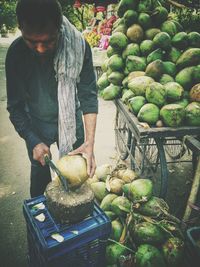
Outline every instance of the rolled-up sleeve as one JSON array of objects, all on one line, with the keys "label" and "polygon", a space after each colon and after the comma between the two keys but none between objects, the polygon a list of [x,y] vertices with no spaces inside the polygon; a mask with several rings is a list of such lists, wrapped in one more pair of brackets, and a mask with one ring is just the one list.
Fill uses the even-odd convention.
[{"label": "rolled-up sleeve", "polygon": [[97,91],[96,78],[93,65],[91,48],[90,47],[88,43],[86,41],[86,45],[84,61],[81,73],[80,74],[80,81],[77,85],[78,98],[79,98],[80,103],[80,107],[83,113],[83,114],[94,113],[98,113],[98,95]]}]

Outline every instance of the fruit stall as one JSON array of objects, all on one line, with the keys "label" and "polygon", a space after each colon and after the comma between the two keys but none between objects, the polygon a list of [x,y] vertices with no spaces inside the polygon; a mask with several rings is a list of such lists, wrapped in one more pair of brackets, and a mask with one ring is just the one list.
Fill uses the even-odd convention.
[{"label": "fruit stall", "polygon": [[101,73],[101,63],[107,58],[106,51],[109,41],[110,36],[112,32],[113,25],[117,18],[117,13],[116,15],[118,0],[96,1],[82,0],[84,1],[75,1],[74,6],[78,8],[83,4],[93,4],[93,9],[94,15],[89,24],[83,32],[84,37],[90,45],[92,50],[93,62],[95,69],[97,73],[97,77],[99,77]]},{"label": "fruit stall", "polygon": [[[114,23],[107,50],[107,58],[101,65],[102,73],[97,82],[100,97],[107,101],[112,101],[116,107],[115,136],[119,158],[142,179],[149,179],[152,183],[154,197],[164,200],[167,194],[170,174],[168,163],[180,165],[187,160],[193,166],[194,176],[195,192],[191,189],[193,200],[189,202],[194,209],[199,210],[197,203],[195,203],[199,187],[199,161],[200,105],[200,33],[195,31],[186,31],[183,27],[170,13],[169,3],[184,8],[175,1],[137,1],[121,0],[118,5],[117,14],[118,18]],[[172,244],[169,240],[164,244],[161,240],[161,246],[153,242],[137,240],[137,218],[140,214],[139,210],[132,208],[136,214],[127,219],[126,224],[117,217],[117,222],[112,222],[114,236],[116,233],[117,223],[122,222],[122,225],[127,225],[132,220],[136,223],[134,227],[131,222],[125,235],[125,242],[123,233],[116,244],[110,243],[107,250],[108,264],[118,264],[117,260],[112,258],[118,245],[120,255],[124,255],[124,250],[133,249],[136,253],[131,266],[185,266],[187,260],[181,262],[177,250],[181,251],[179,241]],[[199,231],[200,222],[198,221],[195,226],[199,229],[195,233],[196,241],[193,240],[193,254],[190,259],[191,263],[196,267],[200,252],[199,247],[195,242],[199,239]],[[130,201],[134,203],[134,181],[130,184],[122,186],[122,196],[126,196]],[[186,254],[189,250],[183,237],[188,236],[184,227],[180,227],[183,234],[182,238],[169,230],[173,238],[179,238],[183,241]],[[148,245],[150,244],[157,248],[164,258],[164,262],[153,253],[153,248]],[[149,201],[144,195],[144,202],[137,201],[136,207],[148,205]],[[193,148],[187,138],[194,138],[198,144]],[[120,177],[112,173],[111,182],[106,185],[109,189],[112,179]],[[143,217],[141,229],[148,228]],[[167,251],[170,247],[177,248],[176,253]],[[183,219],[178,222],[179,226],[184,223],[187,216],[185,215]],[[119,248],[120,244],[126,244],[128,248]],[[113,211],[113,200],[108,210]],[[150,223],[161,224],[150,219]],[[150,213],[144,214],[151,217]],[[133,240],[129,241],[130,235]],[[174,263],[172,258],[174,255]]]},{"label": "fruit stall", "polygon": [[[115,129],[116,145],[118,154],[115,165],[106,163],[96,168],[94,176],[89,178],[87,174],[86,159],[80,155],[71,156],[65,155],[55,164],[47,157],[46,162],[57,175],[48,185],[44,196],[25,201],[23,207],[24,216],[27,224],[27,231],[30,266],[51,267],[61,266],[84,267],[198,267],[200,260],[200,208],[197,202],[200,184],[200,52],[200,32],[186,32],[180,23],[170,15],[170,5],[176,1],[152,0],[88,1],[74,1],[77,7],[85,3],[94,3],[96,12],[95,19],[83,34],[92,47],[94,66],[97,70],[97,84],[100,97],[106,101],[111,101],[116,108]],[[180,167],[181,162],[185,162],[186,153],[190,154],[189,161],[194,171],[183,218],[176,216],[173,212],[167,198],[170,173],[168,164],[176,164]],[[182,184],[175,192],[182,190]],[[174,194],[175,203],[178,196]]]}]

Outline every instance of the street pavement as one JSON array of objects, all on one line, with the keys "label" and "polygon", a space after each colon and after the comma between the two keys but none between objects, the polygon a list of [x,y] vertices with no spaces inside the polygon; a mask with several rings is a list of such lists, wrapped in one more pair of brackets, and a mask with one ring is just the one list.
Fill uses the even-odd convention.
[{"label": "street pavement", "polygon": [[[23,201],[26,199],[30,199],[29,190],[29,163],[24,142],[15,131],[9,120],[8,113],[6,109],[6,86],[4,62],[7,49],[10,43],[15,38],[12,36],[9,38],[0,38],[0,267],[27,267],[27,252],[26,225],[22,211]],[[99,98],[99,111],[96,134],[95,154],[97,165],[108,163],[112,164],[116,156],[114,140],[114,128],[115,108],[113,103],[104,101]],[[58,157],[58,153],[56,145],[52,145],[53,160],[56,161]]]},{"label": "street pavement", "polygon": [[[30,198],[29,191],[29,170],[30,166],[25,147],[24,141],[18,136],[9,120],[8,113],[6,109],[6,86],[4,62],[7,49],[14,37],[10,35],[10,38],[0,38],[0,267],[27,267],[27,248],[26,225],[22,211],[23,201]],[[117,154],[115,148],[114,123],[116,110],[112,101],[104,101],[99,98],[99,111],[97,124],[95,150],[96,161],[98,166],[106,163],[115,164],[117,159]],[[180,214],[180,210],[183,213],[189,190],[191,185],[192,177],[191,165],[185,165],[179,164],[169,168],[170,183],[173,183],[174,188],[168,190],[167,201],[174,214]],[[57,145],[53,145],[51,150],[53,155],[53,160],[56,161],[58,157]]]}]

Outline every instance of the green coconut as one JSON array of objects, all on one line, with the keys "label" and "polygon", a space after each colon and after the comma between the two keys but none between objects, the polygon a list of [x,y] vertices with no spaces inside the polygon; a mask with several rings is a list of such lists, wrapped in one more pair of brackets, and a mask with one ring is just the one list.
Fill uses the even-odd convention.
[{"label": "green coconut", "polygon": [[141,42],[140,47],[141,54],[144,56],[148,56],[154,49],[154,45],[152,40],[145,40]]},{"label": "green coconut", "polygon": [[191,102],[200,102],[200,83],[197,84],[191,88],[191,89],[189,93],[189,95]]},{"label": "green coconut", "polygon": [[111,203],[114,199],[118,197],[116,194],[110,193],[111,194],[107,194],[102,200],[100,206],[100,208],[104,210],[105,211],[110,211],[111,209]]},{"label": "green coconut", "polygon": [[135,255],[136,267],[166,267],[166,264],[161,253],[158,248],[155,247],[149,244],[143,244],[139,246],[137,251]]},{"label": "green coconut", "polygon": [[159,107],[152,103],[148,103],[144,105],[143,105],[141,109],[140,109],[138,114],[137,117],[140,122],[145,122],[151,125],[157,124],[156,123],[159,119],[160,112]]},{"label": "green coconut", "polygon": [[119,97],[121,92],[121,87],[117,85],[110,84],[109,86],[104,89],[103,88],[102,94],[102,98],[105,100],[112,100]]},{"label": "green coconut", "polygon": [[129,99],[135,96],[135,95],[130,89],[126,91],[122,96],[122,102],[126,104],[127,104]]},{"label": "green coconut", "polygon": [[111,204],[111,209],[116,215],[121,216],[127,216],[125,215],[131,211],[131,202],[128,200],[129,199],[123,196],[119,196],[113,200]]},{"label": "green coconut", "polygon": [[116,241],[119,241],[122,234],[123,228],[123,227],[122,223],[118,220],[113,220],[111,223],[111,233],[110,238]]},{"label": "green coconut", "polygon": [[141,96],[136,96],[134,97],[129,99],[128,104],[129,110],[130,110],[136,115],[137,115],[142,106],[146,103],[146,101],[145,97]]},{"label": "green coconut", "polygon": [[113,264],[117,263],[118,260],[120,256],[125,255],[129,254],[128,253],[128,250],[123,246],[122,246],[119,244],[111,244],[106,247],[106,262],[109,264]]},{"label": "green coconut", "polygon": [[122,54],[122,58],[125,59],[126,59],[127,56],[132,55],[136,56],[140,56],[140,48],[138,44],[134,43],[129,43],[131,44],[128,44],[126,48],[123,50]]},{"label": "green coconut", "polygon": [[167,74],[163,74],[160,79],[159,82],[160,83],[163,85],[164,85],[169,82],[174,82],[174,78],[171,76]]},{"label": "green coconut", "polygon": [[102,201],[104,197],[108,194],[108,191],[106,190],[106,186],[105,182],[96,182],[94,183],[93,183],[90,185],[94,193],[95,197],[98,201]]},{"label": "green coconut", "polygon": [[164,106],[163,106],[160,111],[160,116],[165,125],[171,127],[178,127],[182,125],[184,121],[185,117],[185,111],[184,107],[178,104],[169,104]]},{"label": "green coconut", "polygon": [[97,84],[100,90],[101,90],[107,87],[107,85],[108,87],[110,83],[107,77],[107,74],[105,73],[103,73],[99,79],[98,78]]},{"label": "green coconut", "polygon": [[112,34],[109,41],[109,45],[115,50],[119,50],[122,51],[126,47],[128,43],[128,39],[126,35],[124,33],[120,32],[116,32]]},{"label": "green coconut", "polygon": [[117,217],[117,216],[114,212],[110,211],[105,211],[105,213],[107,216],[111,221],[116,219]]},{"label": "green coconut", "polygon": [[128,87],[136,96],[139,95],[145,96],[146,89],[149,85],[150,84],[155,81],[154,80],[154,79],[150,77],[144,76],[140,76],[142,77],[137,77],[133,79],[128,83]]},{"label": "green coconut", "polygon": [[153,185],[151,180],[149,179],[137,179],[132,182],[131,181],[130,187],[128,193],[128,198],[134,203],[145,202],[149,200],[152,196],[153,192]]},{"label": "green coconut", "polygon": [[166,93],[167,100],[171,102],[172,102],[182,99],[184,94],[184,90],[182,86],[178,83],[176,82],[169,82],[164,85]]},{"label": "green coconut", "polygon": [[148,102],[151,103],[155,104],[160,107],[162,107],[164,104],[166,100],[166,93],[165,88],[162,84],[155,82],[151,84],[150,84],[148,88],[146,89],[146,93],[145,95]]},{"label": "green coconut", "polygon": [[162,199],[154,196],[152,196],[147,202],[143,203],[136,208],[136,211],[142,214],[143,215],[157,218],[158,217],[163,214],[163,210],[164,212],[168,212],[169,211],[169,207],[167,203]]},{"label": "green coconut", "polygon": [[163,243],[164,241],[164,234],[160,227],[155,224],[148,222],[141,222],[143,223],[136,224],[134,228],[134,232],[132,233],[132,237],[137,244],[143,244],[145,243],[153,245],[158,245]]},{"label": "green coconut", "polygon": [[184,242],[180,239],[176,237],[171,237],[163,244],[162,249],[163,254],[165,259],[170,267],[175,267],[179,265],[182,261],[183,260],[184,246]]},{"label": "green coconut", "polygon": [[186,116],[186,121],[187,125],[192,126],[200,126],[200,103],[198,102],[191,102],[185,109],[186,113],[185,118]]}]

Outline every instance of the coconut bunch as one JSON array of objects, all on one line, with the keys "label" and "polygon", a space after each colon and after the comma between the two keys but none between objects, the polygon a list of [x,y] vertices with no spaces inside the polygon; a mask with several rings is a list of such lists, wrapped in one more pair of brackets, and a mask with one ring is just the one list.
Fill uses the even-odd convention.
[{"label": "coconut bunch", "polygon": [[88,179],[87,183],[91,185],[91,187],[94,192],[97,202],[98,200],[99,205],[107,194],[122,195],[123,191],[122,189],[123,185],[132,181],[137,177],[136,173],[132,170],[127,168],[126,166],[122,164],[118,165],[113,168],[111,165],[107,164],[103,164],[103,165],[97,167],[95,173],[93,177]]},{"label": "coconut bunch", "polygon": [[132,262],[132,266],[142,267],[145,266],[153,267],[178,266],[181,261],[184,249],[184,238],[181,229],[181,224],[180,220],[171,214],[168,205],[164,200],[153,195],[153,184],[151,180],[138,177],[135,172],[129,169],[124,165],[117,165],[114,169],[109,164],[105,164],[96,168],[95,176],[88,181],[94,193],[96,199],[100,206],[111,220],[112,229],[109,241],[106,250],[106,254],[107,266],[119,266],[120,262],[124,260]]},{"label": "coconut bunch", "polygon": [[99,78],[97,82],[100,94],[104,100],[112,100],[117,98],[121,98],[131,112],[137,117],[139,121],[147,123],[151,126],[157,126],[178,127],[182,125],[196,126],[200,126],[200,34],[197,32],[185,32],[182,26],[176,21],[171,19],[165,4],[168,1],[134,0],[120,0],[118,7],[118,19],[114,24],[107,51],[107,58],[102,65],[103,74]]}]

